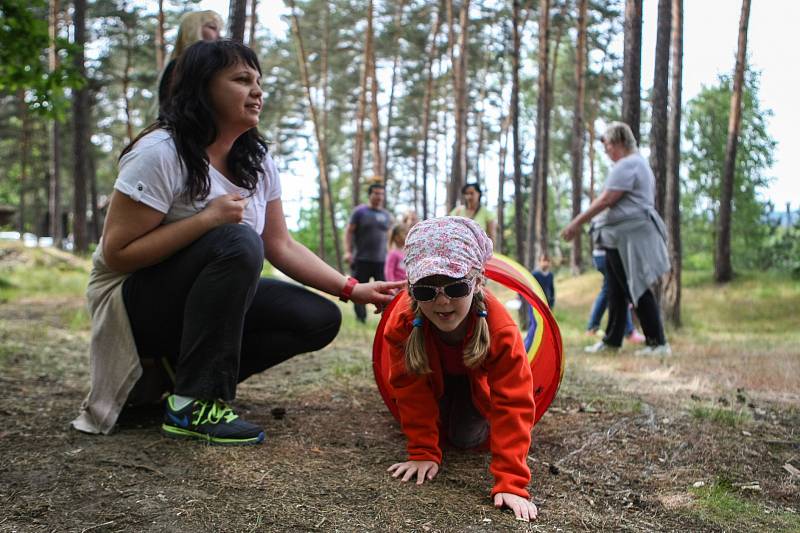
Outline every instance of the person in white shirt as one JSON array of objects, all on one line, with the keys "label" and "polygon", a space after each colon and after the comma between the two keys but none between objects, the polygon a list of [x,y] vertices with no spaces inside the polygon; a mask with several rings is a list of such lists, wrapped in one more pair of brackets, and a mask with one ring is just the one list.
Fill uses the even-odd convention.
[{"label": "person in white shirt", "polygon": [[[360,284],[336,271],[291,237],[285,224],[278,171],[257,128],[262,105],[261,72],[255,53],[239,42],[221,40],[196,43],[185,50],[176,65],[171,97],[158,119],[124,150],[119,163],[119,173],[87,292],[92,318],[92,389],[72,427],[83,431],[109,434],[123,406],[138,397],[155,397],[164,392],[157,379],[149,394],[142,394],[150,367],[164,367],[173,379],[161,430],[168,436],[230,445],[257,444],[264,440],[264,428],[241,419],[230,406],[239,382],[297,354],[321,349],[337,335],[342,317],[335,303],[298,285],[261,277],[264,259],[293,279],[340,298],[360,303],[388,304],[402,283],[377,282]],[[142,364],[146,360],[160,360],[162,365]]]}]

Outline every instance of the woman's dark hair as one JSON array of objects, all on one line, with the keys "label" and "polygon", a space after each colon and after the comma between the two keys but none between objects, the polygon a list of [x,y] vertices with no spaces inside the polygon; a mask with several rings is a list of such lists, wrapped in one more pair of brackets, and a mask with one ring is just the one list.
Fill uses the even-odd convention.
[{"label": "woman's dark hair", "polygon": [[[120,157],[129,152],[140,138],[156,129],[162,128],[168,131],[173,138],[181,163],[187,171],[187,183],[185,193],[190,200],[201,200],[206,198],[211,190],[208,174],[209,162],[205,149],[216,140],[218,132],[214,119],[215,114],[209,91],[210,82],[217,73],[231,66],[242,63],[262,73],[255,52],[239,42],[225,39],[212,42],[200,41],[188,47],[178,60],[170,87],[168,99],[161,110],[158,120],[143,131],[124,149]],[[227,163],[236,185],[254,191],[263,172],[262,161],[267,152],[267,144],[256,128],[252,128],[237,138],[229,153]]]},{"label": "woman's dark hair", "polygon": [[481,205],[480,201],[482,197],[482,192],[480,187],[477,182],[470,182],[462,186],[461,191],[462,195],[466,193],[469,188],[474,188],[478,195],[478,205],[475,211],[475,215],[480,211]]}]

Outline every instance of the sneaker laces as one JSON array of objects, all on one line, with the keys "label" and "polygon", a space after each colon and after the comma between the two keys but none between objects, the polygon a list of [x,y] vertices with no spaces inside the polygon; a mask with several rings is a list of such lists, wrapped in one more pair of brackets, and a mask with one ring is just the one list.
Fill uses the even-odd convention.
[{"label": "sneaker laces", "polygon": [[196,404],[200,408],[192,412],[194,416],[192,423],[196,426],[204,424],[210,424],[215,425],[220,423],[223,419],[227,424],[238,418],[232,408],[220,400],[216,400],[212,402],[204,400],[196,400]]}]

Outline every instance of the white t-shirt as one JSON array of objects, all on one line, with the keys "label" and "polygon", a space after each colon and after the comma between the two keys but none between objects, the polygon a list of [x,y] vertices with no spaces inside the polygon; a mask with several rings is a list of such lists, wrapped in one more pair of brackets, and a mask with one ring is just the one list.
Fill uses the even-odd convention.
[{"label": "white t-shirt", "polygon": [[[173,139],[167,131],[159,129],[144,136],[134,145],[133,149],[122,157],[119,163],[119,172],[114,188],[134,200],[165,214],[164,224],[175,222],[198,213],[213,199],[226,194],[235,193],[245,197],[252,195],[249,191],[232,183],[209,164],[210,193],[204,200],[187,201],[185,193],[186,183],[186,171],[181,165]],[[264,229],[267,203],[281,197],[281,187],[278,171],[272,158],[267,154],[263,160],[264,176],[259,181],[245,210],[243,224],[250,226],[260,235]]]}]

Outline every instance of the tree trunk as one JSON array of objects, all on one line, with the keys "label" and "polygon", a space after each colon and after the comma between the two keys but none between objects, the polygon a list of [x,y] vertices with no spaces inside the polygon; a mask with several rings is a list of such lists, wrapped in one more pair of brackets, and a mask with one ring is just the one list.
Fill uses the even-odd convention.
[{"label": "tree trunk", "polygon": [[668,96],[669,66],[671,15],[671,0],[659,0],[658,7],[657,32],[653,89],[652,114],[650,133],[650,165],[654,173],[656,189],[655,206],[660,216],[664,216],[666,189],[667,154]]},{"label": "tree trunk", "polygon": [[498,184],[497,228],[497,233],[495,238],[496,248],[500,253],[505,254],[506,245],[504,240],[505,220],[505,201],[504,196],[505,192],[506,170],[506,164],[508,141],[511,118],[511,114],[509,114],[501,120],[501,124],[499,161]]},{"label": "tree trunk", "polygon": [[98,208],[98,198],[97,183],[96,168],[93,153],[87,159],[87,169],[89,177],[90,191],[91,211],[90,242],[94,243],[98,243],[102,233],[102,225],[100,221],[100,214]]},{"label": "tree trunk", "polygon": [[[258,0],[251,0],[250,23],[248,45],[251,49],[255,50],[257,45],[256,41],[257,15]],[[326,1],[326,10],[329,9],[328,3]]]},{"label": "tree trunk", "polygon": [[341,251],[335,217],[335,211],[328,173],[327,158],[327,147],[312,97],[307,62],[298,20],[296,13],[294,0],[288,0],[292,19],[292,29],[295,36],[299,67],[307,98],[314,128],[316,139],[318,143],[318,165],[320,169],[320,176],[323,189],[323,198],[327,205],[332,231],[332,236],[335,248],[338,271],[343,272],[342,256]]},{"label": "tree trunk", "polygon": [[30,125],[28,109],[25,99],[25,89],[19,89],[17,93],[17,98],[19,117],[22,129],[22,136],[20,146],[20,165],[19,188],[19,210],[18,229],[21,241],[26,228],[25,223],[27,212],[26,200],[29,176],[29,165],[31,150],[31,144]]},{"label": "tree trunk", "polygon": [[[52,127],[52,134],[50,152],[49,181],[48,207],[49,219],[49,233],[54,241],[54,246],[62,248],[61,207],[61,188],[60,177],[61,155],[61,124],[59,120],[55,119],[51,121]],[[59,63],[56,42],[59,31],[59,15],[60,11],[59,0],[51,0],[50,7],[50,48],[48,56],[50,72],[56,71]]]},{"label": "tree trunk", "polygon": [[433,95],[433,76],[432,71],[434,58],[436,53],[436,41],[442,22],[442,6],[440,5],[436,12],[433,30],[428,53],[426,86],[425,91],[423,109],[423,126],[421,135],[423,140],[422,169],[422,204],[423,220],[428,219],[428,160],[429,138],[431,107],[431,102]]},{"label": "tree trunk", "polygon": [[[359,97],[356,115],[356,133],[354,142],[352,172],[351,177],[351,197],[352,209],[359,205],[360,199],[361,178],[363,166],[364,134],[364,120],[366,113],[366,106],[367,84],[370,74],[370,68],[371,42],[368,38],[365,42],[363,64]],[[370,0],[367,18],[368,27],[371,32],[372,18],[372,0]]]},{"label": "tree trunk", "polygon": [[547,203],[547,177],[548,125],[549,103],[548,99],[549,91],[549,18],[550,0],[540,0],[539,7],[538,74],[538,85],[536,139],[536,151],[534,159],[534,182],[530,192],[530,207],[528,225],[528,244],[525,264],[530,271],[534,269],[539,252],[546,253],[547,239],[546,233]]},{"label": "tree trunk", "polygon": [[126,39],[125,60],[122,81],[122,91],[123,95],[126,120],[126,136],[127,134],[126,144],[133,140],[132,107],[129,95],[129,90],[131,82],[132,59],[134,40],[133,29],[126,21],[125,25],[126,31]]},{"label": "tree trunk", "polygon": [[750,9],[750,0],[743,0],[739,27],[738,44],[734,77],[733,90],[731,98],[727,140],[726,144],[725,161],[722,177],[715,264],[715,281],[720,282],[729,282],[733,276],[730,245],[731,235],[732,203],[735,174],[735,164],[741,118],[741,104],[743,88],[746,56],[747,35]]},{"label": "tree trunk", "polygon": [[244,40],[247,12],[247,0],[230,0],[229,11],[229,38],[244,44]]},{"label": "tree trunk", "polygon": [[512,39],[513,43],[512,62],[512,81],[511,100],[512,134],[513,148],[515,217],[514,224],[516,255],[518,261],[524,264],[525,257],[524,248],[525,244],[524,221],[524,193],[522,185],[521,154],[519,119],[519,89],[520,53],[520,0],[513,0],[512,23]]},{"label": "tree trunk", "polygon": [[[574,219],[582,211],[584,139],[585,135],[584,120],[584,108],[587,52],[586,44],[588,0],[579,0],[577,24],[578,28],[575,69],[576,96],[573,117],[571,152],[571,186],[572,218]],[[576,275],[580,274],[583,268],[582,253],[582,234],[578,232],[572,244],[570,259],[571,274]]]},{"label": "tree trunk", "polygon": [[466,173],[467,162],[466,164],[467,106],[467,94],[468,42],[469,10],[470,0],[463,0],[460,7],[459,22],[460,28],[458,58],[455,57],[454,42],[454,17],[452,5],[452,0],[448,0],[448,14],[451,40],[450,45],[450,50],[453,76],[455,137],[453,144],[451,175],[448,190],[446,211],[448,212],[454,208],[459,197]]},{"label": "tree trunk", "polygon": [[[324,2],[323,11],[323,35],[321,59],[321,86],[323,102],[322,103],[322,137],[327,148],[328,131],[328,85],[330,24],[330,10],[328,2]],[[326,256],[325,249],[325,241],[326,225],[325,221],[326,213],[325,207],[326,203],[325,195],[326,191],[321,173],[320,172],[319,185],[319,220],[318,218],[319,227],[318,256],[324,260]],[[255,16],[255,9],[257,0],[253,0],[253,9],[252,14],[253,26],[251,26],[251,39],[252,41]],[[330,169],[326,169],[327,176]]]},{"label": "tree trunk", "polygon": [[681,314],[680,309],[681,299],[682,253],[680,225],[680,155],[682,87],[683,27],[683,0],[672,0],[671,63],[671,78],[668,131],[667,156],[667,173],[665,214],[671,270],[664,278],[663,285],[662,305],[665,317],[676,327],[681,326]]},{"label": "tree trunk", "polygon": [[158,0],[158,10],[156,22],[155,35],[156,66],[157,72],[162,72],[165,66],[166,48],[164,34],[164,18],[163,0]]},{"label": "tree trunk", "polygon": [[368,61],[370,73],[370,93],[371,97],[370,110],[371,134],[372,162],[373,176],[379,176],[386,183],[386,177],[381,174],[383,170],[382,156],[380,148],[380,125],[378,101],[378,95],[379,89],[377,77],[376,55],[374,33],[373,10],[372,2],[370,2],[370,10],[368,16],[367,40],[369,41],[370,52]]},{"label": "tree trunk", "polygon": [[[74,250],[79,253],[85,253],[88,249],[86,214],[86,205],[87,147],[89,140],[88,128],[89,124],[88,88],[85,84],[82,88],[74,90],[73,97],[73,181],[74,185],[73,222]],[[74,44],[76,48],[74,55],[74,68],[77,75],[81,78],[86,78],[86,73],[84,59],[84,51],[86,31],[86,0],[74,0],[74,13],[73,17],[74,31]]]},{"label": "tree trunk", "polygon": [[641,64],[642,7],[642,0],[626,0],[625,5],[624,40],[623,80],[622,107],[622,121],[628,124],[631,128],[638,144],[640,140],[640,104]]},{"label": "tree trunk", "polygon": [[400,56],[400,47],[399,43],[400,27],[405,0],[399,0],[397,4],[394,22],[395,27],[394,40],[394,52],[390,91],[390,95],[388,107],[386,131],[383,153],[383,167],[382,174],[387,182],[389,175],[388,170],[388,166],[391,136],[391,129],[395,97],[395,91],[397,80],[397,72]]}]

